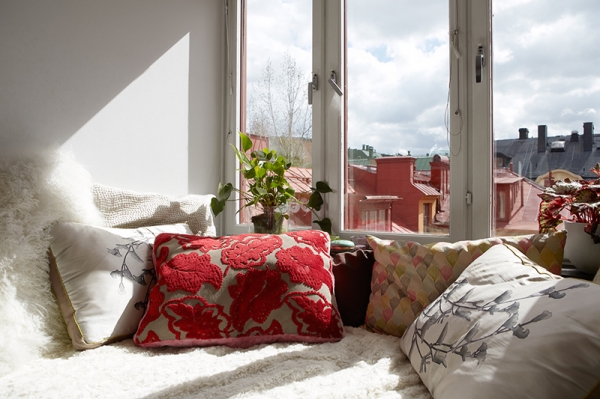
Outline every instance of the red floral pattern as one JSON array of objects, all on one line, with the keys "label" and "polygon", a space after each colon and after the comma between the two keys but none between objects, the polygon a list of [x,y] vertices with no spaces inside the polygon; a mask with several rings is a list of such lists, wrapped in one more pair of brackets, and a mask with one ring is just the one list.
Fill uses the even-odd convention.
[{"label": "red floral pattern", "polygon": [[250,234],[246,235],[242,235],[237,239],[232,239],[231,245],[222,251],[221,261],[225,264],[238,269],[255,267],[264,265],[266,261],[266,257],[270,254],[277,248],[281,247],[282,241],[280,237],[276,235],[265,235]]},{"label": "red floral pattern", "polygon": [[155,243],[154,254],[157,283],[150,291],[148,308],[134,337],[134,343],[143,346],[176,345],[180,346],[221,344],[242,347],[264,342],[287,341],[327,342],[342,339],[343,325],[333,300],[333,278],[330,270],[331,260],[327,252],[329,236],[319,231],[303,231],[277,235],[244,235],[214,238],[168,234],[160,234]]},{"label": "red floral pattern", "polygon": [[317,251],[325,254],[329,253],[329,235],[324,232],[320,232],[316,235],[314,230],[304,230],[296,232],[297,233],[294,237],[295,241],[301,244],[306,244],[311,246]]},{"label": "red floral pattern", "polygon": [[184,249],[196,249],[204,253],[207,253],[213,250],[216,250],[224,248],[228,245],[229,241],[227,237],[215,237],[217,238],[209,237],[185,236],[183,237],[179,237],[178,242],[182,247]]},{"label": "red floral pattern", "polygon": [[253,327],[247,330],[247,332],[238,336],[240,337],[258,336],[263,335],[280,335],[285,334],[281,325],[277,320],[273,320],[271,324],[267,329],[263,330],[263,328],[259,326]]},{"label": "red floral pattern", "polygon": [[239,331],[243,331],[245,324],[251,319],[261,324],[265,322],[272,311],[279,308],[283,303],[283,294],[287,291],[288,287],[286,283],[281,279],[281,274],[275,270],[261,270],[251,269],[244,273],[236,274],[236,284],[229,286],[229,292],[233,300],[231,306],[230,313],[234,321],[234,328]]},{"label": "red floral pattern", "polygon": [[294,307],[293,316],[294,323],[300,328],[306,325],[306,332],[301,333],[307,335],[316,335],[324,337],[335,337],[342,326],[341,319],[338,313],[331,305],[320,298],[317,302],[307,296],[294,296],[291,300],[297,303],[298,307]]},{"label": "red floral pattern", "polygon": [[211,263],[211,258],[209,254],[200,255],[193,252],[191,253],[183,253],[173,258],[165,264],[160,267],[160,276],[161,282],[165,284],[169,292],[183,290],[195,294],[199,290],[203,283],[209,283],[217,290],[221,288],[223,278],[223,274],[220,267]]},{"label": "red floral pattern", "polygon": [[208,303],[204,298],[195,298],[186,302],[178,301],[170,303],[165,306],[165,314],[169,320],[169,330],[176,334],[177,339],[181,339],[181,332],[185,332],[185,338],[190,339],[210,339],[223,338],[227,336],[230,329],[230,324],[228,316],[224,313],[222,305]]},{"label": "red floral pattern", "polygon": [[[148,302],[147,308],[146,312],[140,322],[138,327],[138,331],[142,331],[147,329],[149,324],[157,319],[161,316],[160,311],[160,304],[165,301],[165,296],[160,289],[160,286],[156,285],[150,290],[150,296],[154,300]],[[149,336],[152,335],[149,333],[143,343],[156,342],[161,341],[158,338],[155,340]],[[136,344],[140,344],[143,342],[138,341],[139,338],[137,334],[134,337],[134,341]],[[153,331],[149,331],[155,335],[156,335]]]},{"label": "red floral pattern", "polygon": [[289,274],[291,281],[299,284],[303,283],[316,290],[320,289],[322,284],[326,284],[331,293],[333,289],[333,282],[331,273],[329,272],[329,268],[325,268],[322,257],[314,253],[310,248],[294,246],[288,249],[282,249],[276,253],[277,262],[276,264],[279,269]]}]

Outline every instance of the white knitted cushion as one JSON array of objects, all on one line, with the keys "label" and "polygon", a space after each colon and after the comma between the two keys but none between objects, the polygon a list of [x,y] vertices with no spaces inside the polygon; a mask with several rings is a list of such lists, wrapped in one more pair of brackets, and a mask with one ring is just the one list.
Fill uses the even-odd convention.
[{"label": "white knitted cushion", "polygon": [[215,236],[216,232],[212,213],[210,209],[210,202],[214,195],[197,195],[191,194],[183,196],[176,196],[151,193],[142,193],[97,184],[93,186],[94,202],[103,215],[107,227],[134,228],[165,224],[187,223],[193,234],[204,236]]}]

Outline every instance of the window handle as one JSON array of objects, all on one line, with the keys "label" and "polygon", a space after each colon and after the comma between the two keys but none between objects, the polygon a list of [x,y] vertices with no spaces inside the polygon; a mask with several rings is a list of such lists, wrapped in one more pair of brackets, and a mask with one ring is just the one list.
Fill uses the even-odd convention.
[{"label": "window handle", "polygon": [[337,77],[335,71],[331,71],[331,74],[329,79],[328,80],[329,83],[337,94],[340,96],[343,96],[343,92],[342,90],[337,83]]},{"label": "window handle", "polygon": [[479,45],[478,50],[476,57],[476,83],[481,83],[482,67],[486,65],[485,64],[485,60],[484,49],[482,45]]},{"label": "window handle", "polygon": [[313,74],[311,82],[308,82],[308,104],[312,106],[313,100],[313,92],[318,90],[318,79],[317,74]]}]

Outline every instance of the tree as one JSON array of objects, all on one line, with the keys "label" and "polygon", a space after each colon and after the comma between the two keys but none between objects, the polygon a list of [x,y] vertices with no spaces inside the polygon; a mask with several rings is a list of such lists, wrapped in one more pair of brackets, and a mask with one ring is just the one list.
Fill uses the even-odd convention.
[{"label": "tree", "polygon": [[308,105],[307,92],[308,77],[297,65],[295,60],[286,52],[280,66],[279,70],[275,70],[269,58],[262,74],[262,81],[251,86],[250,100],[247,105],[248,123],[247,133],[269,137],[270,147],[275,149],[295,166],[302,167],[310,167],[312,163],[311,157],[312,125],[312,107]]}]

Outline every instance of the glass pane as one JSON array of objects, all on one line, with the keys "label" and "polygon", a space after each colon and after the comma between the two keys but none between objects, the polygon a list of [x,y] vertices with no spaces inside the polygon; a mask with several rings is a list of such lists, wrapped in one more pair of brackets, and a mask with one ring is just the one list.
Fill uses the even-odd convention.
[{"label": "glass pane", "polygon": [[600,43],[600,8],[597,1],[586,0],[563,1],[559,0],[499,1],[493,2],[494,84],[494,119],[495,165],[494,177],[495,197],[495,235],[510,235],[539,232],[537,218],[540,199],[537,195],[553,181],[567,177],[578,179],[595,177],[589,169],[600,160],[599,139],[592,128],[600,112],[600,54],[594,50]]},{"label": "glass pane", "polygon": [[379,0],[373,1],[347,0],[346,40],[347,92],[347,124],[346,128],[347,174],[345,205],[345,225],[348,230],[448,235],[449,230],[449,149],[445,115],[447,110],[449,69],[448,0],[420,2],[405,0]]},{"label": "glass pane", "polygon": [[[242,68],[241,113],[241,130],[253,140],[254,149],[261,150],[267,147],[286,157],[293,164],[285,176],[300,200],[308,201],[308,194],[302,194],[310,190],[312,173],[312,108],[308,105],[307,87],[311,74],[312,48],[312,0],[245,0],[245,22],[242,54],[245,64]],[[290,226],[311,226],[311,212],[302,206],[292,206],[290,210]],[[251,215],[259,211],[248,210],[240,214],[240,223],[246,223]]]}]

